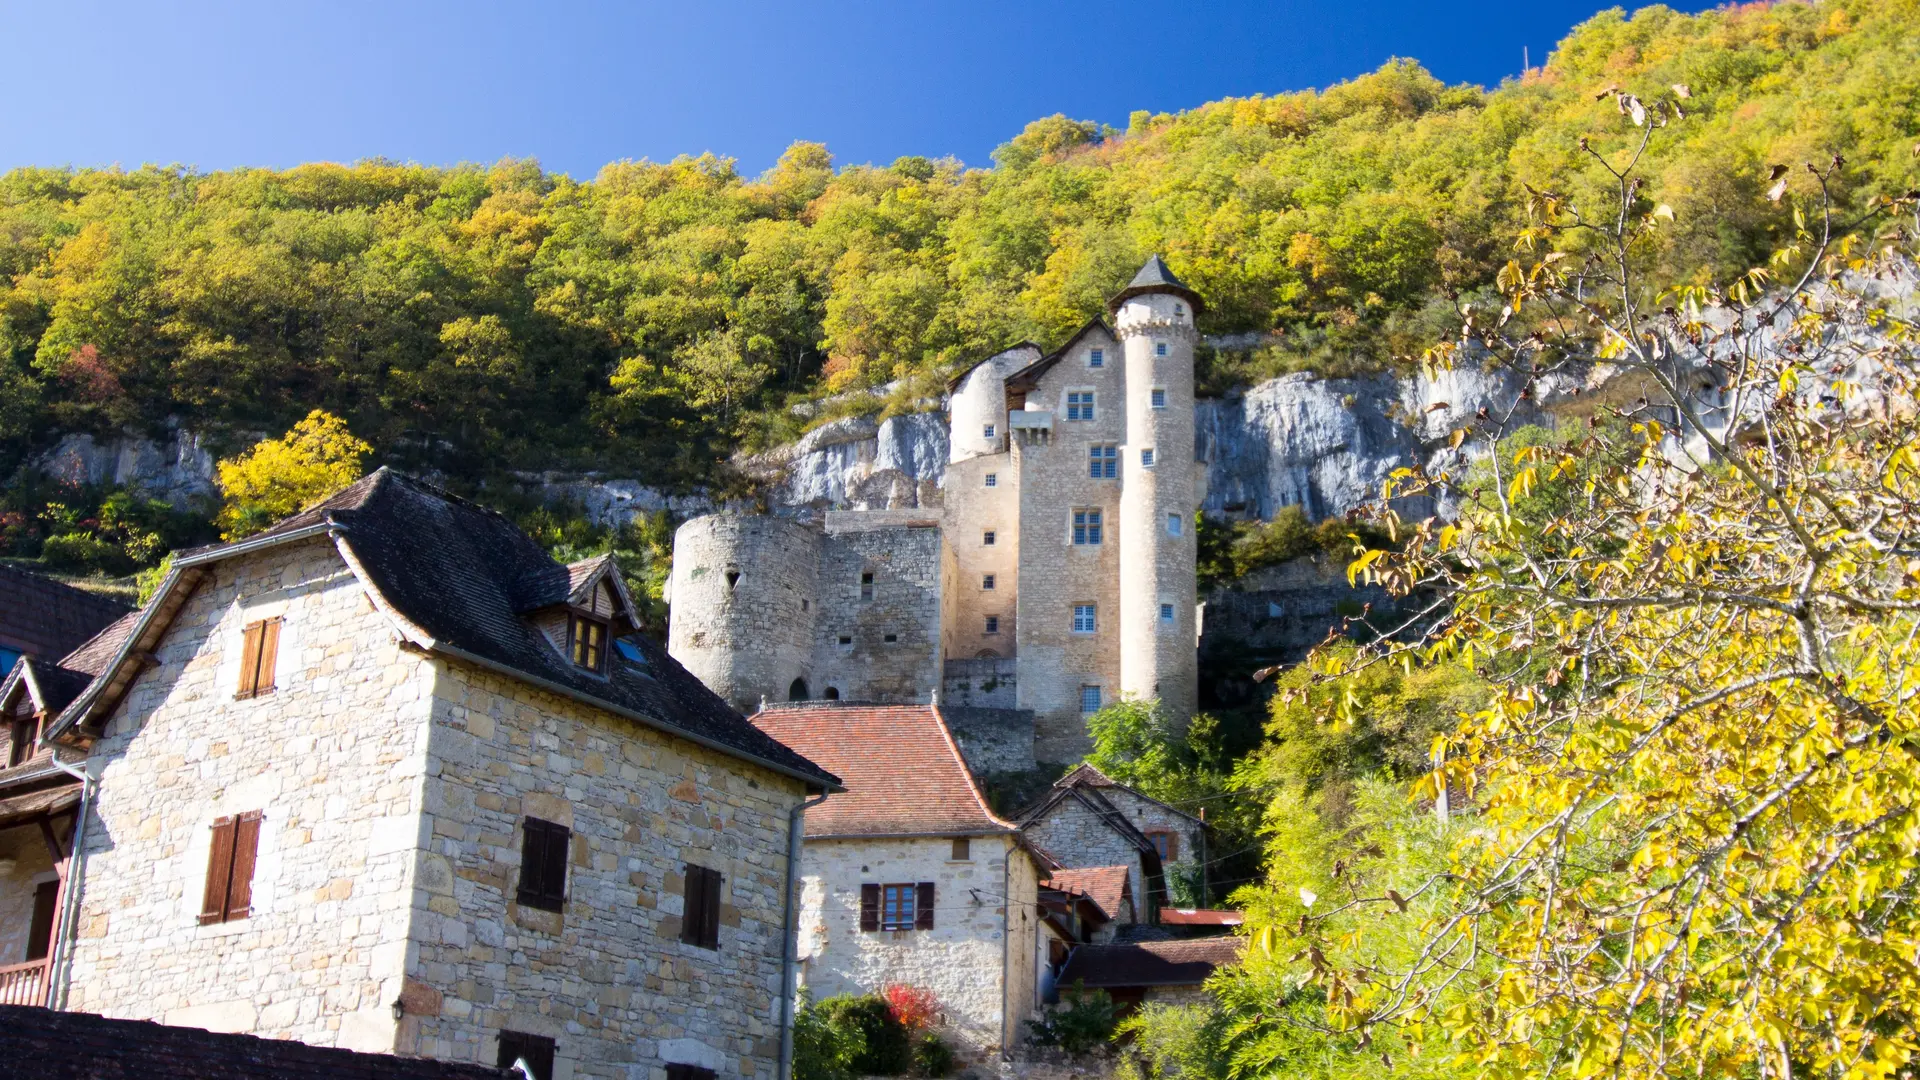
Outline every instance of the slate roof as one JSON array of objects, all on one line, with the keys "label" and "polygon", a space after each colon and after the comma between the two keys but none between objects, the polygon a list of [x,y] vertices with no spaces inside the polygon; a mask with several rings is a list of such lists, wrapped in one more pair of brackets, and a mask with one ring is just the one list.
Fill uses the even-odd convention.
[{"label": "slate roof", "polygon": [[946,836],[1010,834],[1016,827],[990,812],[935,706],[804,702],[765,706],[750,719],[756,727],[838,775],[846,789],[805,814],[805,835],[811,838],[865,836]]},{"label": "slate roof", "polygon": [[0,1006],[0,1062],[29,1063],[35,1080],[508,1080],[519,1075],[500,1068],[312,1046],[299,1042],[233,1034],[25,1006]]},{"label": "slate roof", "polygon": [[[207,564],[284,542],[318,536],[334,536],[351,565],[415,645],[491,669],[803,779],[813,786],[835,786],[834,776],[755,728],[650,639],[636,635],[627,639],[644,657],[638,665],[611,649],[607,676],[595,675],[568,662],[525,614],[529,587],[552,587],[564,601],[573,575],[504,516],[384,467],[308,509],[242,541],[184,553],[112,663],[123,669],[133,650],[152,647],[170,619]],[[125,684],[121,671],[96,681],[53,727],[56,736],[85,718]]]},{"label": "slate roof", "polygon": [[26,688],[35,694],[35,707],[56,715],[79,696],[108,665],[137,620],[138,612],[128,612],[56,662],[31,655],[22,655],[0,686],[0,708],[12,707],[17,689]]},{"label": "slate roof", "polygon": [[1082,945],[1073,950],[1058,980],[1063,987],[1082,981],[1087,988],[1123,988],[1161,986],[1190,986],[1202,984],[1217,968],[1238,962],[1245,948],[1244,937],[1212,937],[1106,945]]},{"label": "slate roof", "polygon": [[1125,791],[1138,798],[1162,808],[1169,812],[1204,826],[1204,820],[1144,794],[1128,785],[1116,781],[1091,764],[1082,763],[1056,781],[1052,786],[1055,791],[1077,786],[1096,789],[1115,789]]},{"label": "slate roof", "polygon": [[1134,296],[1150,293],[1168,293],[1184,297],[1193,308],[1193,316],[1198,316],[1204,311],[1204,301],[1199,295],[1177,278],[1159,255],[1152,255],[1125,288],[1108,301],[1109,311],[1113,310],[1126,300]]},{"label": "slate roof", "polygon": [[0,646],[47,658],[58,657],[73,650],[130,609],[123,603],[5,564],[0,564]]},{"label": "slate roof", "polygon": [[1033,363],[1008,375],[1005,381],[1008,389],[1018,391],[1030,391],[1036,387],[1040,378],[1048,371],[1059,363],[1073,346],[1096,329],[1104,331],[1110,339],[1115,336],[1103,318],[1097,316],[1090,319],[1056,349]]},{"label": "slate roof", "polygon": [[1130,866],[1116,866],[1057,870],[1041,887],[1085,896],[1097,904],[1108,921],[1119,918],[1128,905],[1130,893]]}]

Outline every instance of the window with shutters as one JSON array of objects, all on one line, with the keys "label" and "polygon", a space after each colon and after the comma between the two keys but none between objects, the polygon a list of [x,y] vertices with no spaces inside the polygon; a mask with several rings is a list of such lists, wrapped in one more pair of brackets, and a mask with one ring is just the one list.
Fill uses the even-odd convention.
[{"label": "window with shutters", "polygon": [[934,928],[935,885],[931,882],[888,884],[862,884],[861,889],[860,930],[868,932],[887,931],[930,930]]},{"label": "window with shutters", "polygon": [[15,767],[25,763],[33,756],[40,723],[39,717],[32,715],[14,718],[10,726],[10,748],[7,761],[8,767]]},{"label": "window with shutters", "polygon": [[607,624],[597,618],[576,612],[570,614],[569,627],[569,653],[573,664],[595,674],[604,673],[607,635]]},{"label": "window with shutters", "polygon": [[1179,847],[1177,833],[1169,830],[1147,830],[1145,834],[1152,843],[1160,858],[1164,861],[1176,861],[1179,857]]},{"label": "window with shutters", "polygon": [[666,1069],[666,1080],[716,1080],[717,1075],[714,1070],[699,1066],[687,1064],[667,1064]]},{"label": "window with shutters", "polygon": [[256,860],[262,813],[254,811],[234,816],[218,818],[212,825],[210,850],[200,923],[205,924],[228,922],[246,918],[250,914],[252,882]]},{"label": "window with shutters", "polygon": [[719,945],[719,930],[722,901],[722,876],[719,871],[690,864],[684,868],[684,897],[681,941],[705,949],[717,949]]},{"label": "window with shutters", "polygon": [[500,1068],[511,1069],[518,1065],[523,1065],[533,1080],[553,1080],[555,1055],[557,1047],[555,1040],[547,1036],[504,1030],[499,1035],[496,1063]]},{"label": "window with shutters", "polygon": [[276,617],[255,622],[246,626],[243,633],[242,650],[237,698],[246,700],[275,690],[275,675],[278,645],[282,620]]},{"label": "window with shutters", "polygon": [[522,861],[517,898],[522,905],[555,912],[561,911],[565,903],[567,862],[570,842],[570,829],[565,826],[531,817],[523,819]]}]

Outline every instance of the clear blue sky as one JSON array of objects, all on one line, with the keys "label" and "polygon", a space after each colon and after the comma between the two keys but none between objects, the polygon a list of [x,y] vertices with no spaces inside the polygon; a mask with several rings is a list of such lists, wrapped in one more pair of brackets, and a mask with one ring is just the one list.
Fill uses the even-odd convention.
[{"label": "clear blue sky", "polygon": [[1492,84],[1519,71],[1523,45],[1537,62],[1599,0],[1498,0],[1487,2],[1293,0],[1168,3],[969,0],[923,3],[548,0],[544,3],[312,0],[0,0],[0,65],[9,99],[0,110],[0,166],[184,163],[205,169],[380,157],[437,164],[533,155],[549,168],[588,178],[606,161],[715,151],[757,174],[793,139],[825,141],[841,163],[951,154],[978,165],[1031,119],[1056,113],[1123,126],[1132,110],[1175,111],[1218,98],[1322,86],[1372,69],[1394,55],[1417,58],[1446,81]]}]

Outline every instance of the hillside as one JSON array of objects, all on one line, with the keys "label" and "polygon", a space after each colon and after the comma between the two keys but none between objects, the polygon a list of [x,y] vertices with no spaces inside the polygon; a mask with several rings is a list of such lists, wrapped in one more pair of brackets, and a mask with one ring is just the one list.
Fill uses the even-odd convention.
[{"label": "hillside", "polygon": [[[1226,100],[1174,115],[1135,114],[1126,132],[1057,117],[1037,121],[998,150],[990,170],[917,158],[836,169],[826,147],[799,142],[758,179],[713,156],[609,165],[589,181],[544,172],[533,162],[437,168],[380,161],[210,173],[160,166],[131,171],[19,169],[0,177],[0,445],[10,472],[66,433],[191,428],[222,453],[321,407],[344,416],[384,461],[474,481],[510,469],[593,469],[671,489],[722,482],[729,453],[790,439],[819,418],[874,406],[865,394],[814,410],[791,405],[888,385],[900,408],[966,359],[1009,339],[1057,340],[1089,314],[1147,251],[1161,251],[1210,302],[1203,332],[1245,344],[1203,357],[1203,387],[1216,392],[1294,369],[1364,375],[1449,333],[1456,298],[1487,289],[1520,222],[1523,183],[1583,196],[1600,182],[1577,148],[1581,135],[1620,129],[1596,95],[1612,84],[1647,93],[1685,84],[1691,116],[1646,165],[1649,198],[1672,205],[1678,226],[1662,234],[1664,266],[1726,276],[1760,258],[1788,224],[1787,210],[1762,198],[1770,162],[1847,157],[1846,201],[1914,186],[1920,124],[1920,4],[1841,0],[1744,6],[1688,17],[1664,8],[1602,13],[1573,31],[1543,66],[1495,89],[1443,85],[1410,60],[1322,91]],[[44,519],[48,492],[16,478],[7,509]],[[27,555],[44,528],[23,519],[6,527],[15,552]],[[1597,149],[1619,151],[1626,136],[1594,136]]]}]

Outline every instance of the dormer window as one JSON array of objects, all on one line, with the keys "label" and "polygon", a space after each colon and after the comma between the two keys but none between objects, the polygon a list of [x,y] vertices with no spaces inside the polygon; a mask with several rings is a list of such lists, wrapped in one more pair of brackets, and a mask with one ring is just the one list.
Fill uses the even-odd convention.
[{"label": "dormer window", "polygon": [[596,618],[579,612],[570,613],[569,626],[569,656],[576,666],[596,674],[604,674],[606,665],[607,624]]}]

